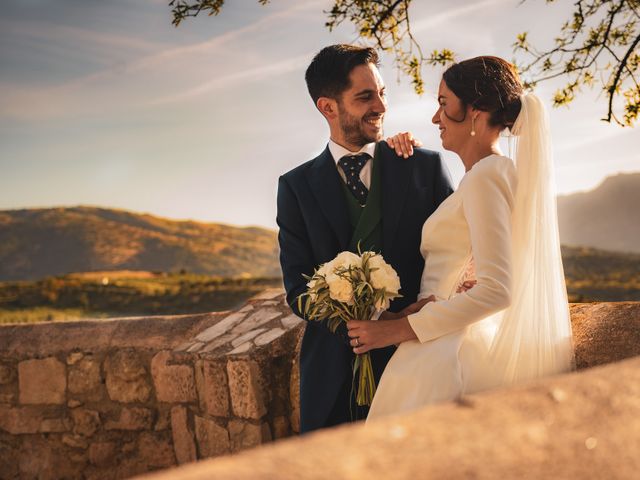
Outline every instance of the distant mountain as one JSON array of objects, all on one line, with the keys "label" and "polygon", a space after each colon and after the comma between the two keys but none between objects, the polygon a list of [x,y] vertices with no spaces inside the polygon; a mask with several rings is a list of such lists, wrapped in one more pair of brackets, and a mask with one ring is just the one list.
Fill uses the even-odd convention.
[{"label": "distant mountain", "polygon": [[558,197],[558,212],[561,243],[567,245],[587,246],[607,250],[640,253],[640,172],[631,174],[621,174],[607,178],[594,190]]},{"label": "distant mountain", "polygon": [[171,272],[185,270],[189,272],[225,276],[280,276],[276,232],[262,228],[241,228],[219,224],[169,220],[149,215],[119,210],[88,207],[29,209],[0,211],[0,280],[25,280],[76,272],[107,270],[141,270]]},{"label": "distant mountain", "polygon": [[[268,229],[252,227],[242,228],[218,224],[171,220],[127,211],[89,207],[30,209],[0,211],[0,280],[30,280],[74,272],[126,270],[173,272],[184,270],[188,272],[224,276],[280,276],[276,233]],[[558,210],[562,245],[589,247],[611,251],[640,253],[640,173],[611,176],[594,190],[558,197]]]}]

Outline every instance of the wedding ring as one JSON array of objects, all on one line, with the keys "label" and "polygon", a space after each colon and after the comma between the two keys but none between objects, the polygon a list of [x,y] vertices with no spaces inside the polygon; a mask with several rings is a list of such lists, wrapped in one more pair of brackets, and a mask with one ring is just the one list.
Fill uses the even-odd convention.
[{"label": "wedding ring", "polygon": [[356,346],[357,347],[361,346],[360,345],[359,338],[357,337],[355,338]]}]

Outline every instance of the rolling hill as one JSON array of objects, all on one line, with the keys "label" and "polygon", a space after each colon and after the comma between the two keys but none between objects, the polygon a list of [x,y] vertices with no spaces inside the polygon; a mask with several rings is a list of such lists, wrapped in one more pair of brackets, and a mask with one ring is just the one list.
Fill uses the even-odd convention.
[{"label": "rolling hill", "polygon": [[8,210],[0,211],[0,280],[28,280],[69,273],[106,270],[141,270],[167,272],[187,271],[193,273],[230,277],[237,276],[271,277],[280,276],[276,233],[271,230],[255,227],[241,228],[219,224],[169,220],[149,215],[119,210],[89,207]]},{"label": "rolling hill", "polygon": [[640,172],[631,174],[621,174],[607,178],[594,190],[558,197],[558,212],[561,243],[567,245],[584,246],[613,251],[640,253]]},{"label": "rolling hill", "polygon": [[[154,216],[113,209],[90,207],[30,209],[0,211],[0,281],[15,280],[31,280],[77,272],[128,270],[159,272],[184,272],[229,277],[247,276],[258,277],[279,277],[277,234],[272,230],[254,227],[242,228],[220,224],[170,220]],[[610,251],[602,253],[586,249],[564,249],[565,260],[580,258],[580,265],[593,267],[596,273],[608,262],[619,264],[625,260],[607,256],[612,252],[640,253],[640,173],[619,175],[605,179],[595,190],[557,197],[561,244]]]}]

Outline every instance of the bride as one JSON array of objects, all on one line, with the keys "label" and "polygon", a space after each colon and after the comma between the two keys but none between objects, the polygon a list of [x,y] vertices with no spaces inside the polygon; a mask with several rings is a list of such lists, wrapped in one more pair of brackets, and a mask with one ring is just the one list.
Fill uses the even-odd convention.
[{"label": "bride", "polygon": [[[423,225],[421,251],[425,259],[419,302],[399,314],[385,312],[377,322],[353,320],[347,323],[354,353],[395,344],[399,346],[385,369],[369,412],[368,420],[491,388],[570,370],[573,360],[570,320],[560,253],[547,116],[541,101],[534,94],[523,94],[523,87],[512,65],[498,57],[482,56],[454,64],[443,75],[438,94],[439,107],[431,121],[439,127],[443,147],[458,154],[467,170],[457,191],[445,200]],[[499,150],[499,135],[507,127],[516,138],[515,164]],[[388,141],[400,153],[407,153],[409,136],[401,134]],[[456,291],[470,269],[475,269],[476,285],[463,292]]]}]

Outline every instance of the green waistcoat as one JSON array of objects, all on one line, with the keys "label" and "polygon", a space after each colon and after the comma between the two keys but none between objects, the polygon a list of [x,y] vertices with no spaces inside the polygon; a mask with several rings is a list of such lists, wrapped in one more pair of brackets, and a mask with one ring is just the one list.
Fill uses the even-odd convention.
[{"label": "green waistcoat", "polygon": [[344,182],[342,182],[343,191],[345,196],[352,230],[352,236],[348,249],[353,252],[357,251],[359,241],[361,251],[371,250],[379,253],[382,249],[382,198],[379,162],[374,154],[372,166],[371,183],[365,207],[361,207]]}]

